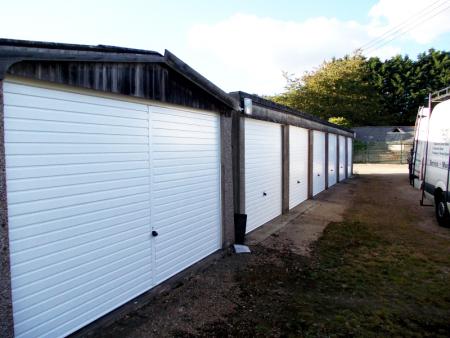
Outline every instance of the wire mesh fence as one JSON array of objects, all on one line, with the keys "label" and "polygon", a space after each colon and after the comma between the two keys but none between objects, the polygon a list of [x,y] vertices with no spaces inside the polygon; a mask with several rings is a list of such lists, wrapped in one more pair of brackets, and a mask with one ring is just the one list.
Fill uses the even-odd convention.
[{"label": "wire mesh fence", "polygon": [[413,146],[413,141],[378,142],[372,142],[354,141],[354,163],[379,163],[400,164],[404,164],[408,163],[408,158],[410,155],[411,150]]}]

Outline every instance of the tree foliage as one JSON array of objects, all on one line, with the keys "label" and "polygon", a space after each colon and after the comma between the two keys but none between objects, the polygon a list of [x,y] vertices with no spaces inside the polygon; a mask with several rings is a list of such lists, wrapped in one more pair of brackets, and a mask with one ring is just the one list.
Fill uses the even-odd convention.
[{"label": "tree foliage", "polygon": [[339,125],[343,127],[351,127],[351,124],[349,120],[343,117],[330,117],[328,120],[328,122],[333,123],[337,125]]},{"label": "tree foliage", "polygon": [[450,52],[438,51],[431,49],[427,52],[420,54],[415,61],[406,56],[396,56],[384,61],[377,58],[371,58],[367,59],[358,53],[346,57],[325,62],[317,69],[306,73],[301,78],[295,78],[285,75],[287,81],[286,92],[271,98],[275,101],[318,116],[324,119],[343,117],[351,126],[366,125],[404,125],[413,124],[418,107],[424,104],[429,92],[435,91],[450,85]]}]

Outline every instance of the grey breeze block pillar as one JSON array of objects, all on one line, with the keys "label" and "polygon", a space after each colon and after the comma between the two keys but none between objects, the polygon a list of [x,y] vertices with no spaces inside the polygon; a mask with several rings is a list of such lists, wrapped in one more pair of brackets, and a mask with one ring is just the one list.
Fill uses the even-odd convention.
[{"label": "grey breeze block pillar", "polygon": [[220,129],[221,151],[221,180],[222,202],[222,247],[227,247],[235,242],[234,220],[234,196],[233,178],[234,174],[233,169],[233,153],[232,138],[233,134],[232,129],[233,126],[232,119],[233,114],[222,114],[220,117]]},{"label": "grey breeze block pillar", "polygon": [[245,213],[245,117],[241,116],[239,112],[234,112],[232,118],[232,147],[233,161],[232,165],[233,175],[233,186],[234,208],[234,213],[241,214]]},{"label": "grey breeze block pillar", "polygon": [[14,337],[14,330],[12,310],[11,280],[10,265],[9,241],[8,228],[8,214],[7,205],[6,182],[5,150],[4,139],[4,113],[3,90],[3,80],[0,80],[0,337],[5,338],[10,338]]}]

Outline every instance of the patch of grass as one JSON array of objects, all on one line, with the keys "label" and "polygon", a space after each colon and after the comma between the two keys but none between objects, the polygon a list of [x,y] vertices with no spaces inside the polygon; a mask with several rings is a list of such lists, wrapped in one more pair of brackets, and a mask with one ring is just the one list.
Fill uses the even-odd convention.
[{"label": "patch of grass", "polygon": [[368,224],[355,221],[329,224],[321,239],[317,242],[313,257],[309,259],[295,255],[288,251],[279,251],[257,248],[255,254],[258,258],[250,268],[239,275],[242,301],[237,312],[225,320],[202,328],[201,335],[208,336],[336,336],[408,336],[413,337],[440,336],[445,337],[450,336],[450,264],[449,241],[401,224],[390,229],[378,224]]},{"label": "patch of grass", "polygon": [[[296,314],[296,318],[302,318],[304,311],[321,314],[313,321],[305,322],[303,334],[308,335],[330,335],[334,334],[366,336],[376,335],[425,336],[448,336],[450,332],[450,279],[446,269],[450,264],[449,241],[433,238],[433,246],[429,245],[431,235],[416,230],[409,227],[399,227],[392,229],[387,233],[383,227],[364,224],[357,222],[345,222],[330,225],[317,245],[315,260],[309,267],[311,271],[309,278],[315,280],[315,288],[307,291],[308,297],[304,297],[304,290],[298,290],[295,297],[299,310]],[[319,332],[312,322],[317,322],[320,329]]]}]

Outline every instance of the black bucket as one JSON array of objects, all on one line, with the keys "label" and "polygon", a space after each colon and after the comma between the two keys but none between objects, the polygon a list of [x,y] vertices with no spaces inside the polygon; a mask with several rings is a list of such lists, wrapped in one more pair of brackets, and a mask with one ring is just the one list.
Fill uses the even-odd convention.
[{"label": "black bucket", "polygon": [[238,244],[244,244],[245,240],[246,229],[247,215],[245,214],[236,214],[234,215],[235,235],[235,243]]}]

